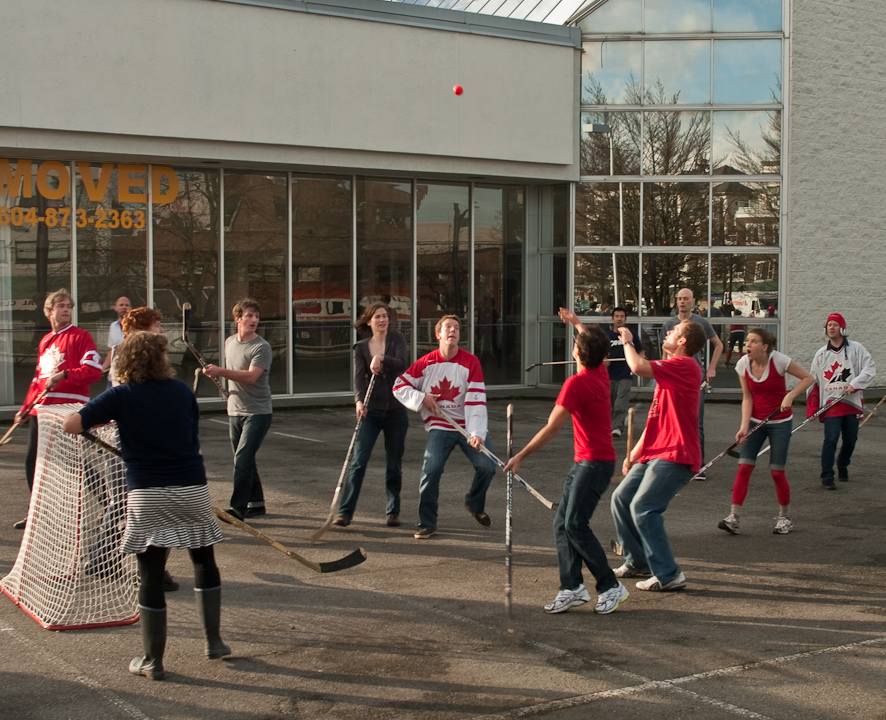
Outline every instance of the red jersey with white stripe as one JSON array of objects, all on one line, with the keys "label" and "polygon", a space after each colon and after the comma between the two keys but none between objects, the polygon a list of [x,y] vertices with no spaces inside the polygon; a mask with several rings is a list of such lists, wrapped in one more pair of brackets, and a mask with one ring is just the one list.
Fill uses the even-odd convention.
[{"label": "red jersey with white stripe", "polygon": [[425,394],[437,395],[436,401],[452,418],[470,434],[485,440],[487,433],[487,415],[485,385],[479,360],[476,356],[459,348],[454,357],[447,361],[438,349],[419,359],[395,380],[393,392],[398,401],[411,410],[420,412],[427,432],[434,429],[456,432],[445,419],[431,414],[422,404]]},{"label": "red jersey with white stripe", "polygon": [[[93,339],[87,331],[72,324],[56,332],[50,332],[42,338],[39,344],[38,364],[22,408],[23,409],[43,391],[50,377],[67,369],[68,377],[58,382],[51,392],[41,401],[40,405],[50,405],[89,401],[89,386],[100,379],[103,371],[101,358],[97,352]],[[30,414],[36,416],[36,406]]]},{"label": "red jersey with white stripe", "polygon": [[[752,374],[750,361],[747,355],[743,356],[736,365],[736,371],[740,376],[744,376],[753,401],[751,420],[759,422],[766,418],[772,412],[780,407],[782,401],[787,393],[785,374],[791,362],[791,358],[777,351],[771,351],[766,369],[759,379]],[[769,422],[774,423],[783,422],[792,418],[792,408],[780,412]]]}]

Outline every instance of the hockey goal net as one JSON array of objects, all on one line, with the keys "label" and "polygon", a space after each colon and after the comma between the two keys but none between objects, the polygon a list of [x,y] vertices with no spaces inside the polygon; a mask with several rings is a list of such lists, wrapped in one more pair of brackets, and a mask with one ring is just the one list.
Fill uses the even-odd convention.
[{"label": "hockey goal net", "polygon": [[[65,417],[83,405],[55,405],[38,408],[39,442],[34,485],[23,539],[13,570],[0,581],[0,589],[47,630],[63,630],[129,624],[138,621],[136,564],[134,556],[121,554],[119,550],[125,525],[125,470],[121,459],[84,438],[64,432],[62,426]],[[119,447],[117,428],[113,425],[94,428],[90,431],[112,446]]]}]

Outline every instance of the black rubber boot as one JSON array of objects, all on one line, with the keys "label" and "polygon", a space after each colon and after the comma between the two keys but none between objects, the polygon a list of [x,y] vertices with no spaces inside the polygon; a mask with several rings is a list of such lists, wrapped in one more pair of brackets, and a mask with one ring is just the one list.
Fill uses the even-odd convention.
[{"label": "black rubber boot", "polygon": [[129,668],[130,673],[145,676],[152,680],[163,680],[165,676],[162,661],[165,649],[167,630],[167,616],[166,609],[158,610],[139,606],[144,652],[144,656],[134,658],[131,662]]},{"label": "black rubber boot", "polygon": [[231,649],[220,639],[220,623],[221,587],[205,589],[196,588],[198,614],[206,640],[205,654],[211,659],[216,659],[231,654]]}]

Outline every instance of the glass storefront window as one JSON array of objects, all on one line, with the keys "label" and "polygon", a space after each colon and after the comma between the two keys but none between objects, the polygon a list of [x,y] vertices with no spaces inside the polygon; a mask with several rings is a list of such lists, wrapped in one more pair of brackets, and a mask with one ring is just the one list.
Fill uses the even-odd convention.
[{"label": "glass storefront window", "polygon": [[[417,206],[417,266],[418,287],[417,348],[419,357],[438,347],[435,331],[437,320],[444,315],[455,314],[464,321],[468,314],[470,281],[469,241],[470,237],[470,210],[469,187],[461,185],[420,183],[416,186]],[[470,334],[462,331],[460,346],[468,350],[470,343]],[[412,320],[407,314],[400,321],[408,323]]]},{"label": "glass storefront window", "polygon": [[667,317],[676,314],[675,300],[677,292],[686,286],[691,289],[700,307],[704,307],[707,301],[708,258],[706,254],[658,253],[643,253],[641,270],[642,284],[641,314],[645,316]]},{"label": "glass storefront window", "polygon": [[781,112],[777,110],[766,111],[715,111],[713,122],[713,152],[717,164],[714,170],[715,175],[719,169],[725,173],[753,175],[779,173],[781,169]]},{"label": "glass storefront window", "polygon": [[541,231],[540,246],[544,248],[564,248],[568,246],[569,221],[569,184],[560,184],[562,185],[544,186],[540,188],[540,227]]},{"label": "glass storefront window", "polygon": [[602,105],[620,103],[641,104],[641,43],[637,41],[628,42],[587,42],[583,43],[581,89],[581,104]]},{"label": "glass storefront window", "polygon": [[613,307],[624,307],[630,317],[635,315],[638,309],[640,256],[636,254],[600,253],[582,253],[575,256],[574,281],[574,309],[578,315],[590,317],[600,316],[609,320]]},{"label": "glass storefront window", "polygon": [[[741,322],[761,323],[764,319],[767,325],[777,323],[779,314],[778,254],[716,254],[711,256],[711,289],[715,307],[720,307],[722,317],[734,316]],[[741,315],[735,315],[736,309]]]},{"label": "glass storefront window", "polygon": [[[77,265],[78,295],[81,300],[78,324],[91,333],[100,355],[105,358],[110,351],[107,342],[110,324],[118,318],[111,309],[121,295],[129,298],[132,308],[147,305],[147,259],[148,255],[147,204],[147,166],[75,163],[76,206],[85,213],[86,222],[77,225]],[[158,178],[171,176],[172,170],[156,166],[153,171]],[[93,396],[108,387],[103,378],[91,387]],[[164,318],[167,324],[180,322],[180,317]]]},{"label": "glass storefront window", "polygon": [[723,182],[715,183],[713,187],[712,214],[712,244],[717,246],[730,245],[749,245],[778,246],[780,242],[780,183],[751,183],[739,182],[739,177]]},{"label": "glass storefront window", "polygon": [[782,0],[713,0],[713,32],[749,32],[778,31],[782,29]]},{"label": "glass storefront window", "polygon": [[[190,339],[207,362],[218,363],[220,359],[219,338],[220,334],[219,319],[218,256],[220,196],[220,171],[176,169],[166,177],[158,178],[152,195],[154,262],[154,305],[162,314],[167,326],[180,328],[182,303],[191,303]],[[191,384],[200,365],[181,340],[180,332],[170,333],[170,358],[179,378]],[[205,378],[199,382],[199,397],[219,397],[215,384]]]},{"label": "glass storefront window", "polygon": [[299,176],[292,179],[292,234],[293,378],[293,393],[308,393],[344,391],[352,388],[351,365],[351,318],[352,184],[349,178]]},{"label": "glass storefront window", "polygon": [[579,25],[583,33],[637,33],[642,32],[641,0],[619,0],[615,2],[607,2],[581,21]]},{"label": "glass storefront window", "polygon": [[710,173],[711,129],[710,111],[695,111],[689,112],[665,111],[644,113],[643,144],[643,173],[649,175],[706,174]]},{"label": "glass storefront window", "polygon": [[668,105],[675,104],[698,104],[710,102],[711,68],[710,60],[711,56],[710,40],[684,40],[682,41],[648,41],[644,43],[645,67],[644,104]]},{"label": "glass storefront window", "polygon": [[474,284],[475,302],[474,317],[477,324],[474,343],[475,352],[481,360],[486,385],[518,383],[523,379],[523,331],[524,317],[523,304],[525,208],[523,187],[477,185],[474,191]]},{"label": "glass storefront window", "polygon": [[576,186],[575,215],[575,246],[637,246],[640,241],[640,183],[581,183]]},{"label": "glass storefront window", "polygon": [[[412,186],[408,181],[357,179],[357,315],[372,302],[380,300],[389,304],[401,318],[412,318],[412,259],[413,229]],[[412,332],[410,322],[399,323],[399,331],[405,336],[408,348],[411,342]]]},{"label": "glass storefront window", "polygon": [[[52,160],[0,159],[0,404],[13,405],[23,402],[36,366],[38,342],[51,329],[43,311],[43,303],[47,294],[63,287],[71,291],[72,226],[79,220],[72,207],[70,164]],[[74,297],[81,314],[85,297]]]},{"label": "glass storefront window", "polygon": [[777,39],[763,39],[759,40],[714,40],[714,103],[749,104],[781,102],[782,42]]},{"label": "glass storefront window", "polygon": [[[540,257],[540,270],[541,276],[539,288],[539,315],[556,315],[561,307],[569,308],[566,296],[567,279],[567,258],[565,253],[545,254]],[[578,308],[574,309],[578,312]]]},{"label": "glass storefront window", "polygon": [[[554,362],[563,362],[571,359],[574,332],[571,325],[567,326],[559,320],[555,322],[543,322],[539,324],[539,358],[535,361],[539,363]],[[527,382],[531,384],[535,383],[544,384],[562,384],[575,370],[575,364],[559,364],[551,366],[539,366],[530,371],[527,375]]]},{"label": "glass storefront window", "polygon": [[643,245],[679,246],[684,245],[708,245],[709,196],[710,183],[643,183]]},{"label": "glass storefront window", "polygon": [[664,33],[686,33],[709,32],[711,28],[711,0],[645,0],[645,27],[647,32]]},{"label": "glass storefront window", "polygon": [[224,315],[225,337],[236,332],[231,310],[235,303],[247,297],[257,300],[261,307],[261,321],[258,333],[271,344],[273,361],[269,376],[272,393],[287,393],[287,308],[288,298],[286,268],[287,260],[287,177],[283,174],[270,175],[232,172],[224,173]]},{"label": "glass storefront window", "polygon": [[[596,111],[581,113],[582,130],[580,152],[580,171],[582,175],[613,175],[640,174],[640,164],[641,112],[604,112]],[[594,125],[598,126],[595,131],[591,131]]]}]

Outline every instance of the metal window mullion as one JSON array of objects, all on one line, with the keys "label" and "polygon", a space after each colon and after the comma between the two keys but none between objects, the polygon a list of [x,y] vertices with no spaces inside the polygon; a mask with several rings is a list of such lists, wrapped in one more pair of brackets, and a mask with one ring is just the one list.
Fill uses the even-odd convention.
[{"label": "metal window mullion", "polygon": [[[468,318],[464,318],[467,322],[469,318],[473,318],[475,295],[475,264],[474,260],[475,244],[475,220],[474,193],[475,185],[472,181],[469,186],[469,204],[471,211],[470,215],[469,234],[469,264],[468,268],[469,276],[468,309]],[[475,329],[472,322],[470,325],[471,329],[469,341],[469,350],[473,355],[474,351],[474,341]],[[502,317],[504,317],[504,307],[502,307]]]},{"label": "metal window mullion", "polygon": [[293,200],[292,171],[286,173],[287,181],[287,225],[286,240],[287,244],[286,251],[286,285],[288,296],[286,304],[286,319],[287,325],[286,336],[287,340],[286,367],[287,380],[286,385],[286,391],[289,396],[294,394],[293,380],[294,368],[294,343],[295,339],[293,325],[293,278],[292,271],[293,249],[293,211],[292,206]]},{"label": "metal window mullion", "polygon": [[78,325],[79,315],[76,300],[78,296],[78,269],[76,206],[77,184],[75,170],[75,162],[71,160],[69,168],[69,173],[72,180],[71,185],[72,209],[71,232],[71,271],[70,284],[72,296],[75,300],[72,316],[72,321],[74,325]]},{"label": "metal window mullion", "polygon": [[418,311],[418,273],[417,269],[418,261],[418,250],[417,246],[418,240],[418,223],[417,178],[412,178],[412,262],[411,285],[411,314],[410,318],[411,330],[410,354],[411,362],[415,362],[417,355]]},{"label": "metal window mullion", "polygon": [[[351,175],[352,186],[351,193],[351,208],[352,212],[351,223],[351,317],[350,329],[351,346],[356,345],[357,337],[356,331],[357,287],[358,280],[357,275],[357,175]],[[355,391],[355,364],[354,353],[350,353],[349,361],[351,390]]]},{"label": "metal window mullion", "polygon": [[148,199],[146,211],[147,221],[147,246],[146,251],[147,273],[147,283],[146,302],[148,307],[154,307],[154,270],[153,263],[154,259],[153,234],[153,166],[149,163],[147,171],[148,186],[147,191],[147,199]]},{"label": "metal window mullion", "polygon": [[224,341],[226,336],[224,307],[225,303],[225,213],[224,169],[219,169],[219,209],[218,220],[219,224],[218,247],[218,269],[217,273],[218,283],[217,302],[218,306],[219,330],[218,342],[219,352],[219,366],[225,367]]}]

